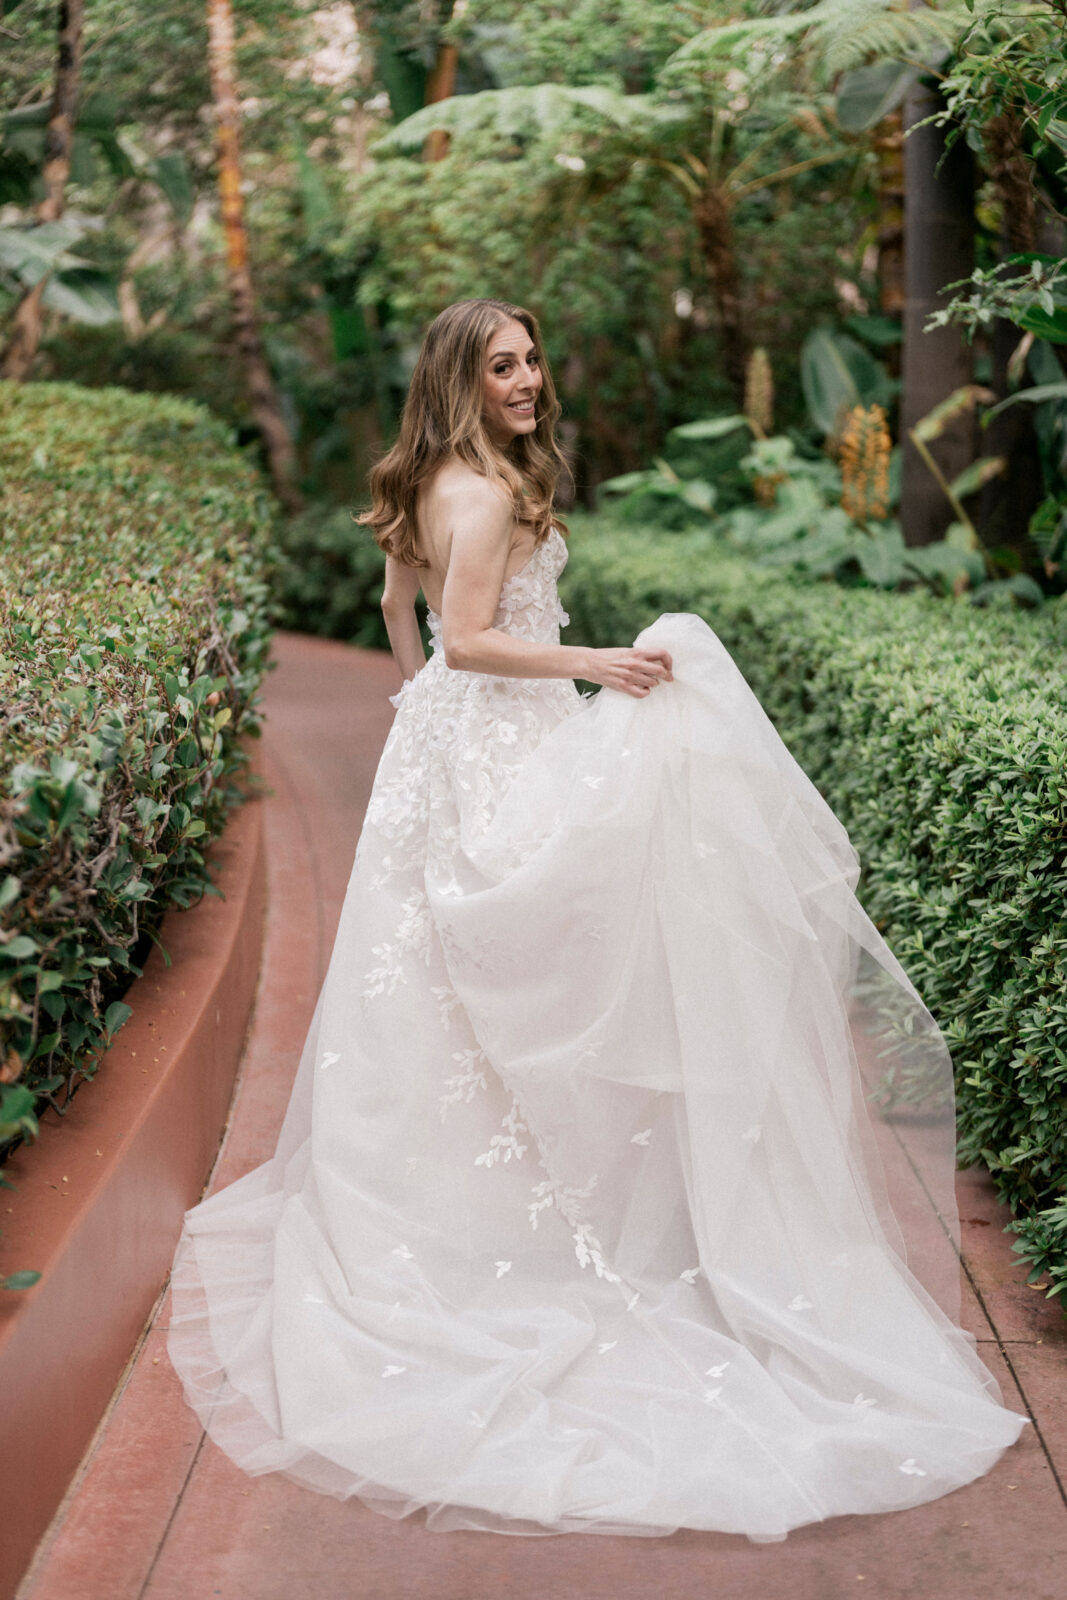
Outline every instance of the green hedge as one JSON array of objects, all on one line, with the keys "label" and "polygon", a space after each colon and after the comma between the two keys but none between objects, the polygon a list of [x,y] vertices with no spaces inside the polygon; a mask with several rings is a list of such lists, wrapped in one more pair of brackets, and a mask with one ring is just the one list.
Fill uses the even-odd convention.
[{"label": "green hedge", "polygon": [[46,1100],[61,1108],[130,1011],[120,1000],[166,907],[190,905],[210,887],[203,851],[238,798],[242,735],[257,732],[257,694],[268,650],[266,571],[273,511],[260,479],[209,413],[187,402],[70,386],[0,384],[0,485],[5,511],[0,537],[0,1144],[35,1130],[34,1114]]},{"label": "green hedge", "polygon": [[990,612],[917,593],[901,595],[789,580],[729,557],[707,536],[644,536],[594,518],[577,527],[562,595],[573,622],[567,639],[598,645],[622,644],[662,611],[696,611],[710,623],[736,660],[787,744],[845,824],[865,866],[859,889],[865,905],[943,1027],[956,1063],[961,1161],[985,1161],[1015,1215],[1016,1247],[1054,1294],[1067,1295],[1067,689],[1063,615]]}]

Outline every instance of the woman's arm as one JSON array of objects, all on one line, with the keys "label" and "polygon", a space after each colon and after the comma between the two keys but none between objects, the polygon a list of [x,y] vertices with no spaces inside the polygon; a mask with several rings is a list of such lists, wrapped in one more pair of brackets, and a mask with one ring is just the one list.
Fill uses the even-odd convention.
[{"label": "woman's arm", "polygon": [[516,639],[493,626],[509,554],[514,515],[512,506],[492,485],[465,494],[463,515],[454,528],[442,603],[442,636],[447,666],[497,676],[528,678],[579,678],[643,698],[657,682],[671,679],[671,660],[666,650],[616,649],[600,650]]},{"label": "woman's arm", "polygon": [[386,575],[381,607],[393,657],[405,680],[412,679],[425,663],[425,654],[415,609],[415,602],[421,583],[420,570],[397,562],[392,556],[387,556]]}]

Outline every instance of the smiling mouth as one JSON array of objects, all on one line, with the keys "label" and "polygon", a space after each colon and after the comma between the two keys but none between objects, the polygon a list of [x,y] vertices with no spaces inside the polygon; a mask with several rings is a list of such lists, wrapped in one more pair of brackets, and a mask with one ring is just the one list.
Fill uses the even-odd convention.
[{"label": "smiling mouth", "polygon": [[532,415],[534,410],[534,403],[532,400],[523,402],[509,403],[508,408],[524,415]]}]

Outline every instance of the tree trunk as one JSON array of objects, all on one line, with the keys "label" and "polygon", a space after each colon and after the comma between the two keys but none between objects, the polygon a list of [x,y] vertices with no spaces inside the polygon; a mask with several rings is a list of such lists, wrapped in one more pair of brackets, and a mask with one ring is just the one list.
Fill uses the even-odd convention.
[{"label": "tree trunk", "polygon": [[237,103],[234,76],[234,30],[231,0],[208,0],[209,59],[217,130],[220,203],[235,339],[244,369],[246,385],[255,421],[264,443],[272,481],[281,504],[290,512],[301,509],[303,501],[296,484],[296,454],[261,342],[249,266],[241,182]]},{"label": "tree trunk", "polygon": [[[984,486],[979,503],[979,522],[985,542],[1016,552],[1014,560],[1022,567],[1035,566],[1039,555],[1029,535],[1029,519],[1042,498],[1042,475],[1032,407],[1017,404],[993,419],[985,433],[982,453],[1005,457],[1007,470]],[[1006,112],[986,125],[984,136],[989,172],[997,191],[1001,215],[1000,260],[1013,254],[1031,252],[1037,248],[1038,206],[1028,160],[1023,152],[1018,122]],[[991,387],[1000,400],[1010,393],[1009,362],[1022,336],[1017,325],[1002,319],[995,324],[991,341],[992,368]]]},{"label": "tree trunk", "polygon": [[[37,220],[41,223],[55,222],[63,215],[66,188],[69,176],[81,58],[84,0],[60,0],[57,13],[58,40],[51,111],[45,135],[43,177],[46,193],[37,208]],[[40,341],[42,329],[42,301],[47,281],[47,275],[22,296],[12,319],[10,336],[0,364],[0,377],[23,382],[31,369]]]},{"label": "tree trunk", "polygon": [[709,186],[700,193],[695,206],[694,215],[703,251],[707,274],[715,306],[717,331],[725,372],[735,392],[739,407],[743,405],[748,351],[742,321],[739,270],[735,251],[732,218],[728,198],[719,187]]},{"label": "tree trunk", "polygon": [[878,270],[880,311],[885,317],[896,318],[902,316],[905,302],[904,253],[904,161],[902,119],[899,111],[887,117],[879,127],[875,141],[878,163]]},{"label": "tree trunk", "polygon": [[[915,126],[943,108],[937,88],[921,79],[909,94],[905,107],[905,129],[914,129],[904,141],[905,187],[904,214],[905,291],[901,418],[904,447],[901,518],[906,543],[920,546],[941,539],[954,515],[947,498],[908,437],[909,430],[935,406],[973,378],[972,350],[959,330],[948,326],[924,333],[926,318],[946,303],[945,286],[969,276],[974,258],[974,179],[970,151],[961,137],[946,155],[946,130],[935,125]],[[942,433],[928,448],[949,483],[976,457],[975,423],[971,409],[947,423]]]},{"label": "tree trunk", "polygon": [[985,126],[984,135],[990,177],[996,186],[1002,214],[1001,230],[1004,241],[1010,251],[1021,253],[1035,251],[1038,225],[1038,204],[1030,161],[1024,152],[1019,124],[1010,113],[1003,113]]},{"label": "tree trunk", "polygon": [[[458,61],[458,50],[454,44],[442,42],[439,46],[434,66],[427,80],[425,92],[425,105],[438,103],[449,98],[454,94]],[[447,155],[449,147],[449,135],[445,130],[435,129],[429,135],[425,143],[423,155],[427,162],[439,161]],[[456,11],[453,6],[451,15]]]}]

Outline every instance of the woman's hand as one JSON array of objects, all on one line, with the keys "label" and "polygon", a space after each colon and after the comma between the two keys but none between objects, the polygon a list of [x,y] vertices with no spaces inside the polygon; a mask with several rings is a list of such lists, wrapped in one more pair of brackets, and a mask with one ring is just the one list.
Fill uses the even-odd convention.
[{"label": "woman's hand", "polygon": [[661,648],[608,648],[589,650],[588,664],[581,674],[587,681],[639,698],[646,697],[658,683],[673,681],[672,662],[669,652]]}]

